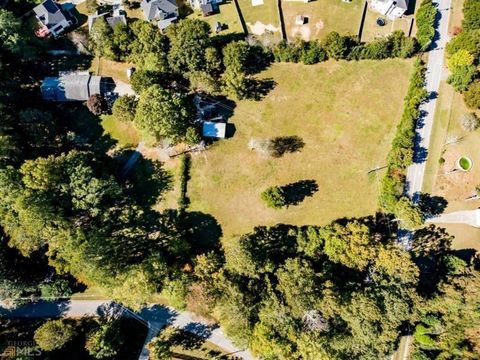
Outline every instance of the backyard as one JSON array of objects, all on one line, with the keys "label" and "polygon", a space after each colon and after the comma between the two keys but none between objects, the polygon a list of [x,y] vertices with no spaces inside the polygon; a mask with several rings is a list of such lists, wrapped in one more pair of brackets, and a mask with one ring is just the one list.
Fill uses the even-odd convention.
[{"label": "backyard", "polygon": [[[349,34],[357,36],[361,20],[364,2],[360,0],[353,0],[349,3],[338,0],[324,0],[320,1],[315,1],[307,3],[292,1],[283,1],[282,6],[287,36],[289,40],[299,38],[306,40],[323,39],[330,31],[336,31],[344,35]],[[303,25],[295,25],[295,19],[297,15],[302,15],[308,17],[308,21]]]},{"label": "backyard", "polygon": [[188,18],[199,19],[204,21],[210,24],[212,28],[212,33],[216,23],[219,22],[222,24],[222,31],[218,34],[223,35],[231,33],[243,33],[242,28],[237,10],[233,1],[225,1],[219,5],[219,11],[211,16],[204,17],[200,11],[196,11],[189,15],[188,14]]},{"label": "backyard", "polygon": [[253,34],[264,38],[270,36],[274,39],[278,40],[281,39],[280,26],[280,21],[278,13],[276,0],[237,0],[243,17],[249,32]]},{"label": "backyard", "polygon": [[[211,214],[220,224],[226,237],[248,231],[258,225],[272,225],[277,223],[304,224],[324,224],[337,218],[368,215],[374,213],[377,208],[377,196],[378,184],[376,177],[366,175],[370,169],[383,165],[402,109],[402,101],[405,94],[412,61],[398,60],[386,60],[379,62],[370,61],[354,62],[328,62],[312,66],[297,64],[275,64],[269,69],[260,74],[261,78],[274,80],[278,85],[261,101],[240,101],[234,111],[234,116],[228,121],[236,126],[236,132],[232,138],[217,143],[206,152],[194,156],[188,191],[191,202],[190,210]],[[280,210],[268,209],[260,198],[260,193],[271,185],[284,185],[305,180],[319,187],[312,197],[307,197],[299,205]],[[251,139],[267,139],[275,136],[299,136],[306,145],[300,152],[285,155],[281,158],[267,158],[248,148]],[[395,77],[395,82],[382,80]]]}]

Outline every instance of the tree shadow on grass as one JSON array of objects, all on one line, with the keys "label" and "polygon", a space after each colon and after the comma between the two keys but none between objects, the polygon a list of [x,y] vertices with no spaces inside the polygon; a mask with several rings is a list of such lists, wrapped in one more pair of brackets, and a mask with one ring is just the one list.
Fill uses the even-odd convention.
[{"label": "tree shadow on grass", "polygon": [[[205,337],[202,337],[190,332],[186,328],[185,330],[181,329],[175,329],[171,336],[169,338],[169,343],[173,346],[180,346],[184,349],[190,350],[193,349],[200,349],[205,342],[205,340],[209,335]],[[187,327],[191,325],[192,324],[187,324]],[[202,325],[200,324],[194,324],[197,325]]]},{"label": "tree shadow on grass", "polygon": [[286,202],[288,206],[293,205],[297,205],[303,201],[307,197],[311,197],[314,193],[318,191],[318,183],[314,180],[302,180],[300,181],[283,186],[282,189],[285,195]]},{"label": "tree shadow on grass", "polygon": [[449,202],[444,198],[440,196],[433,196],[427,193],[420,193],[419,196],[419,205],[426,218],[438,215],[443,213]]},{"label": "tree shadow on grass", "polygon": [[271,90],[273,90],[277,83],[271,78],[263,79],[255,79],[251,78],[253,79],[249,79],[248,86],[249,90],[248,91],[248,98],[254,100],[259,101],[263,99]]},{"label": "tree shadow on grass", "polygon": [[298,136],[281,136],[271,139],[270,146],[272,150],[272,157],[282,157],[286,153],[292,153],[300,151],[305,145],[305,144],[302,138]]},{"label": "tree shadow on grass", "polygon": [[222,228],[216,219],[211,215],[200,212],[188,212],[184,214],[184,224],[186,232],[187,241],[191,244],[193,253],[203,253],[210,250],[216,250],[220,249],[220,239],[222,235]]}]

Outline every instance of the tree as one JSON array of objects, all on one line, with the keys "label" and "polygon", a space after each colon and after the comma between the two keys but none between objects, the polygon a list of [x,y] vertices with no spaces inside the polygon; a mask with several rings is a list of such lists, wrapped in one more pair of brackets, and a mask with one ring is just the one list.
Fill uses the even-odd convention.
[{"label": "tree", "polygon": [[160,32],[159,28],[148,22],[142,20],[138,20],[132,23],[131,30],[134,35],[134,39],[131,43],[129,48],[131,52],[130,56],[130,60],[136,64],[139,70],[142,70],[154,72],[165,72],[169,70],[169,64],[167,60],[168,48],[168,39]]},{"label": "tree", "polygon": [[19,119],[19,124],[24,133],[24,136],[27,141],[28,145],[34,148],[42,148],[51,145],[55,138],[55,131],[56,129],[55,122],[51,113],[49,112],[31,108],[29,108],[20,111],[18,115]]},{"label": "tree", "polygon": [[51,351],[62,348],[76,336],[76,331],[72,324],[65,320],[49,320],[35,330],[34,337],[35,341],[41,349],[47,351]]},{"label": "tree", "polygon": [[410,229],[414,229],[420,227],[424,222],[423,215],[420,208],[418,206],[414,206],[411,200],[404,196],[398,201],[395,210],[396,215],[401,221],[404,226]]},{"label": "tree", "polygon": [[115,54],[115,59],[123,61],[127,61],[130,55],[130,45],[134,36],[129,26],[119,21],[113,28],[112,40],[113,42],[113,50]]},{"label": "tree", "polygon": [[464,93],[464,99],[467,106],[474,109],[479,109],[480,107],[480,80],[476,80],[470,84],[468,88]]},{"label": "tree", "polygon": [[326,50],[328,57],[337,60],[346,58],[350,47],[349,44],[349,38],[342,36],[336,32],[330,32],[326,37],[322,43],[322,47]]},{"label": "tree", "polygon": [[332,262],[338,262],[348,267],[364,271],[370,262],[374,260],[377,252],[374,245],[375,241],[367,226],[357,221],[351,221],[344,225],[334,223],[320,230],[320,235],[324,242],[324,252]]},{"label": "tree", "polygon": [[446,49],[449,56],[451,56],[461,50],[466,50],[476,58],[478,58],[480,51],[480,29],[478,30],[462,31],[451,40],[447,45]]},{"label": "tree", "polygon": [[248,96],[248,80],[245,73],[240,69],[235,66],[229,66],[222,75],[223,89],[226,93],[235,97],[240,100]]},{"label": "tree", "polygon": [[107,112],[108,110],[108,105],[105,99],[104,99],[102,95],[98,94],[93,94],[95,95],[91,95],[87,101],[87,107],[90,111],[93,114],[98,116]]},{"label": "tree", "polygon": [[477,75],[477,71],[476,66],[472,65],[467,66],[460,66],[455,68],[450,76],[448,78],[446,82],[453,86],[456,91],[462,92],[468,89],[468,87],[472,82]]},{"label": "tree", "polygon": [[124,340],[120,332],[120,324],[118,320],[114,320],[99,325],[97,329],[88,334],[85,347],[90,355],[97,359],[104,359],[111,358],[117,355]]},{"label": "tree", "polygon": [[143,92],[139,102],[134,121],[138,127],[158,140],[162,138],[166,138],[176,142],[182,141],[186,134],[187,129],[193,120],[194,114],[192,103],[190,98],[181,94],[171,92],[162,88],[158,85],[153,85]]},{"label": "tree", "polygon": [[275,209],[279,209],[287,205],[286,197],[281,187],[277,186],[273,186],[266,189],[266,190],[261,193],[261,199],[265,202],[267,206]]},{"label": "tree", "polygon": [[206,65],[205,52],[210,44],[210,25],[203,21],[196,19],[186,19],[170,26],[167,30],[167,36],[169,37],[171,46],[168,56],[170,64],[173,70],[179,73],[190,71],[204,70]]},{"label": "tree", "polygon": [[94,22],[91,30],[89,34],[89,44],[94,51],[96,56],[101,57],[105,57],[112,60],[116,60],[116,56],[114,51],[113,36],[113,32],[110,26],[104,17],[98,17]]},{"label": "tree", "polygon": [[247,60],[249,53],[249,48],[248,44],[244,41],[235,41],[227,44],[223,49],[223,63],[226,68],[232,66],[239,70],[243,72],[247,71],[246,64],[247,66]]},{"label": "tree", "polygon": [[46,282],[40,285],[41,294],[42,298],[46,299],[48,301],[53,301],[59,298],[63,298],[71,296],[73,293],[72,289],[69,284],[68,280],[57,278],[52,281]]},{"label": "tree", "polygon": [[4,9],[0,9],[0,37],[1,47],[6,50],[16,53],[20,51],[21,45],[20,31],[21,27],[20,21],[10,12]]},{"label": "tree", "polygon": [[152,85],[161,84],[164,76],[163,73],[156,72],[152,71],[141,70],[137,70],[132,73],[131,80],[131,84],[132,88],[135,92],[139,94],[143,91],[152,86]]},{"label": "tree", "polygon": [[188,73],[187,76],[190,83],[190,88],[195,91],[199,91],[204,92],[215,95],[220,91],[220,85],[216,77],[207,72],[203,71],[194,71]]},{"label": "tree", "polygon": [[97,2],[97,0],[86,0],[86,7],[89,14],[93,14],[99,9],[99,5]]},{"label": "tree", "polygon": [[478,118],[475,113],[465,113],[460,119],[460,124],[462,128],[466,131],[470,132],[474,131],[478,128],[480,124],[480,120]]},{"label": "tree", "polygon": [[420,5],[416,13],[415,17],[417,28],[417,32],[416,36],[420,45],[422,52],[428,49],[435,34],[435,29],[434,24],[437,11],[436,7],[431,0],[423,0]]},{"label": "tree", "polygon": [[170,345],[168,341],[163,339],[159,337],[154,337],[148,345],[149,355],[151,360],[167,360],[171,358],[170,349]]},{"label": "tree", "polygon": [[134,120],[136,109],[138,102],[136,96],[132,95],[123,95],[115,100],[112,109],[112,113],[115,118],[122,121],[128,122]]},{"label": "tree", "polygon": [[462,21],[462,25],[465,30],[473,30],[480,29],[480,3],[476,0],[465,0],[463,7],[463,11],[464,17]]}]

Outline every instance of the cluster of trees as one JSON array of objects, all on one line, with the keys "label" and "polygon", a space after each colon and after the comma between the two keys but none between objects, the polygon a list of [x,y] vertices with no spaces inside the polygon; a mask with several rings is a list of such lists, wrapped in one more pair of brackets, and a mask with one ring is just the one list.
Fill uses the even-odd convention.
[{"label": "cluster of trees", "polygon": [[414,228],[418,226],[422,223],[418,208],[412,205],[409,199],[403,196],[404,192],[406,172],[407,167],[412,164],[414,152],[414,139],[416,122],[420,115],[419,106],[427,97],[427,92],[425,88],[425,66],[421,59],[417,59],[411,76],[408,90],[404,102],[404,110],[389,152],[387,159],[387,172],[382,181],[380,197],[380,205],[387,211],[395,214],[403,221],[405,225]]},{"label": "cluster of trees", "polygon": [[[469,347],[459,341],[466,337],[456,325],[460,320],[453,320],[454,324],[447,324],[450,317],[462,310],[455,306],[438,312],[433,304],[441,305],[441,300],[461,304],[463,300],[456,295],[469,290],[465,283],[462,288],[446,292],[443,284],[464,282],[471,276],[479,277],[477,262],[468,263],[458,257],[450,250],[448,242],[429,233],[425,235],[431,240],[415,239],[416,251],[413,255],[397,246],[395,232],[389,234],[387,222],[372,218],[342,220],[323,227],[297,227],[282,225],[271,227],[257,227],[252,232],[227,242],[224,257],[214,253],[199,255],[195,262],[194,274],[196,279],[196,302],[206,302],[204,309],[218,320],[227,333],[239,344],[250,347],[257,356],[270,359],[341,359],[352,358],[371,359],[387,358],[395,350],[401,332],[432,316],[456,332],[442,332],[443,339],[435,347],[452,355],[457,350],[446,346],[456,340],[459,346]],[[463,327],[475,327],[463,316]],[[471,317],[478,300],[469,305]],[[423,281],[430,281],[431,287],[423,287]],[[438,278],[432,284],[433,272]]]},{"label": "cluster of trees", "polygon": [[464,99],[468,107],[475,109],[480,108],[480,84],[479,73],[477,68],[480,60],[480,18],[478,1],[466,0],[463,8],[464,16],[462,23],[463,28],[447,45],[447,55],[448,59],[447,63],[451,74],[446,81],[453,86],[456,91],[463,93]]},{"label": "cluster of trees", "polygon": [[431,0],[422,0],[415,17],[417,30],[416,36],[421,50],[424,51],[428,49],[434,37],[435,33],[435,29],[434,25],[437,12],[436,4],[435,6]]},{"label": "cluster of trees", "polygon": [[316,41],[301,41],[294,43],[290,43],[282,42],[273,48],[274,57],[276,61],[285,62],[301,62],[305,64],[312,64],[325,61],[329,58],[353,60],[372,59],[377,60],[396,57],[407,58],[415,54],[418,48],[416,39],[412,38],[406,37],[403,31],[396,31],[385,38],[380,38],[368,43],[359,43],[355,37],[349,36],[343,36],[335,32],[330,32],[322,42]]}]

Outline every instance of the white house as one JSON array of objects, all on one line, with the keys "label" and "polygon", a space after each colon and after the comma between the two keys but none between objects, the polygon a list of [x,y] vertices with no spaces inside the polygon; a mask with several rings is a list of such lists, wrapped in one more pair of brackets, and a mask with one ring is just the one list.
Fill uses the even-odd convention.
[{"label": "white house", "polygon": [[371,9],[387,17],[388,19],[393,20],[400,17],[404,15],[408,8],[408,0],[371,0],[369,5]]},{"label": "white house", "polygon": [[52,0],[45,0],[43,3],[35,7],[33,10],[38,20],[42,26],[39,30],[36,31],[36,35],[40,37],[44,37],[51,34],[55,37],[59,36],[64,30],[73,24],[73,22],[67,18],[67,14],[64,11],[61,5],[57,3]]}]

